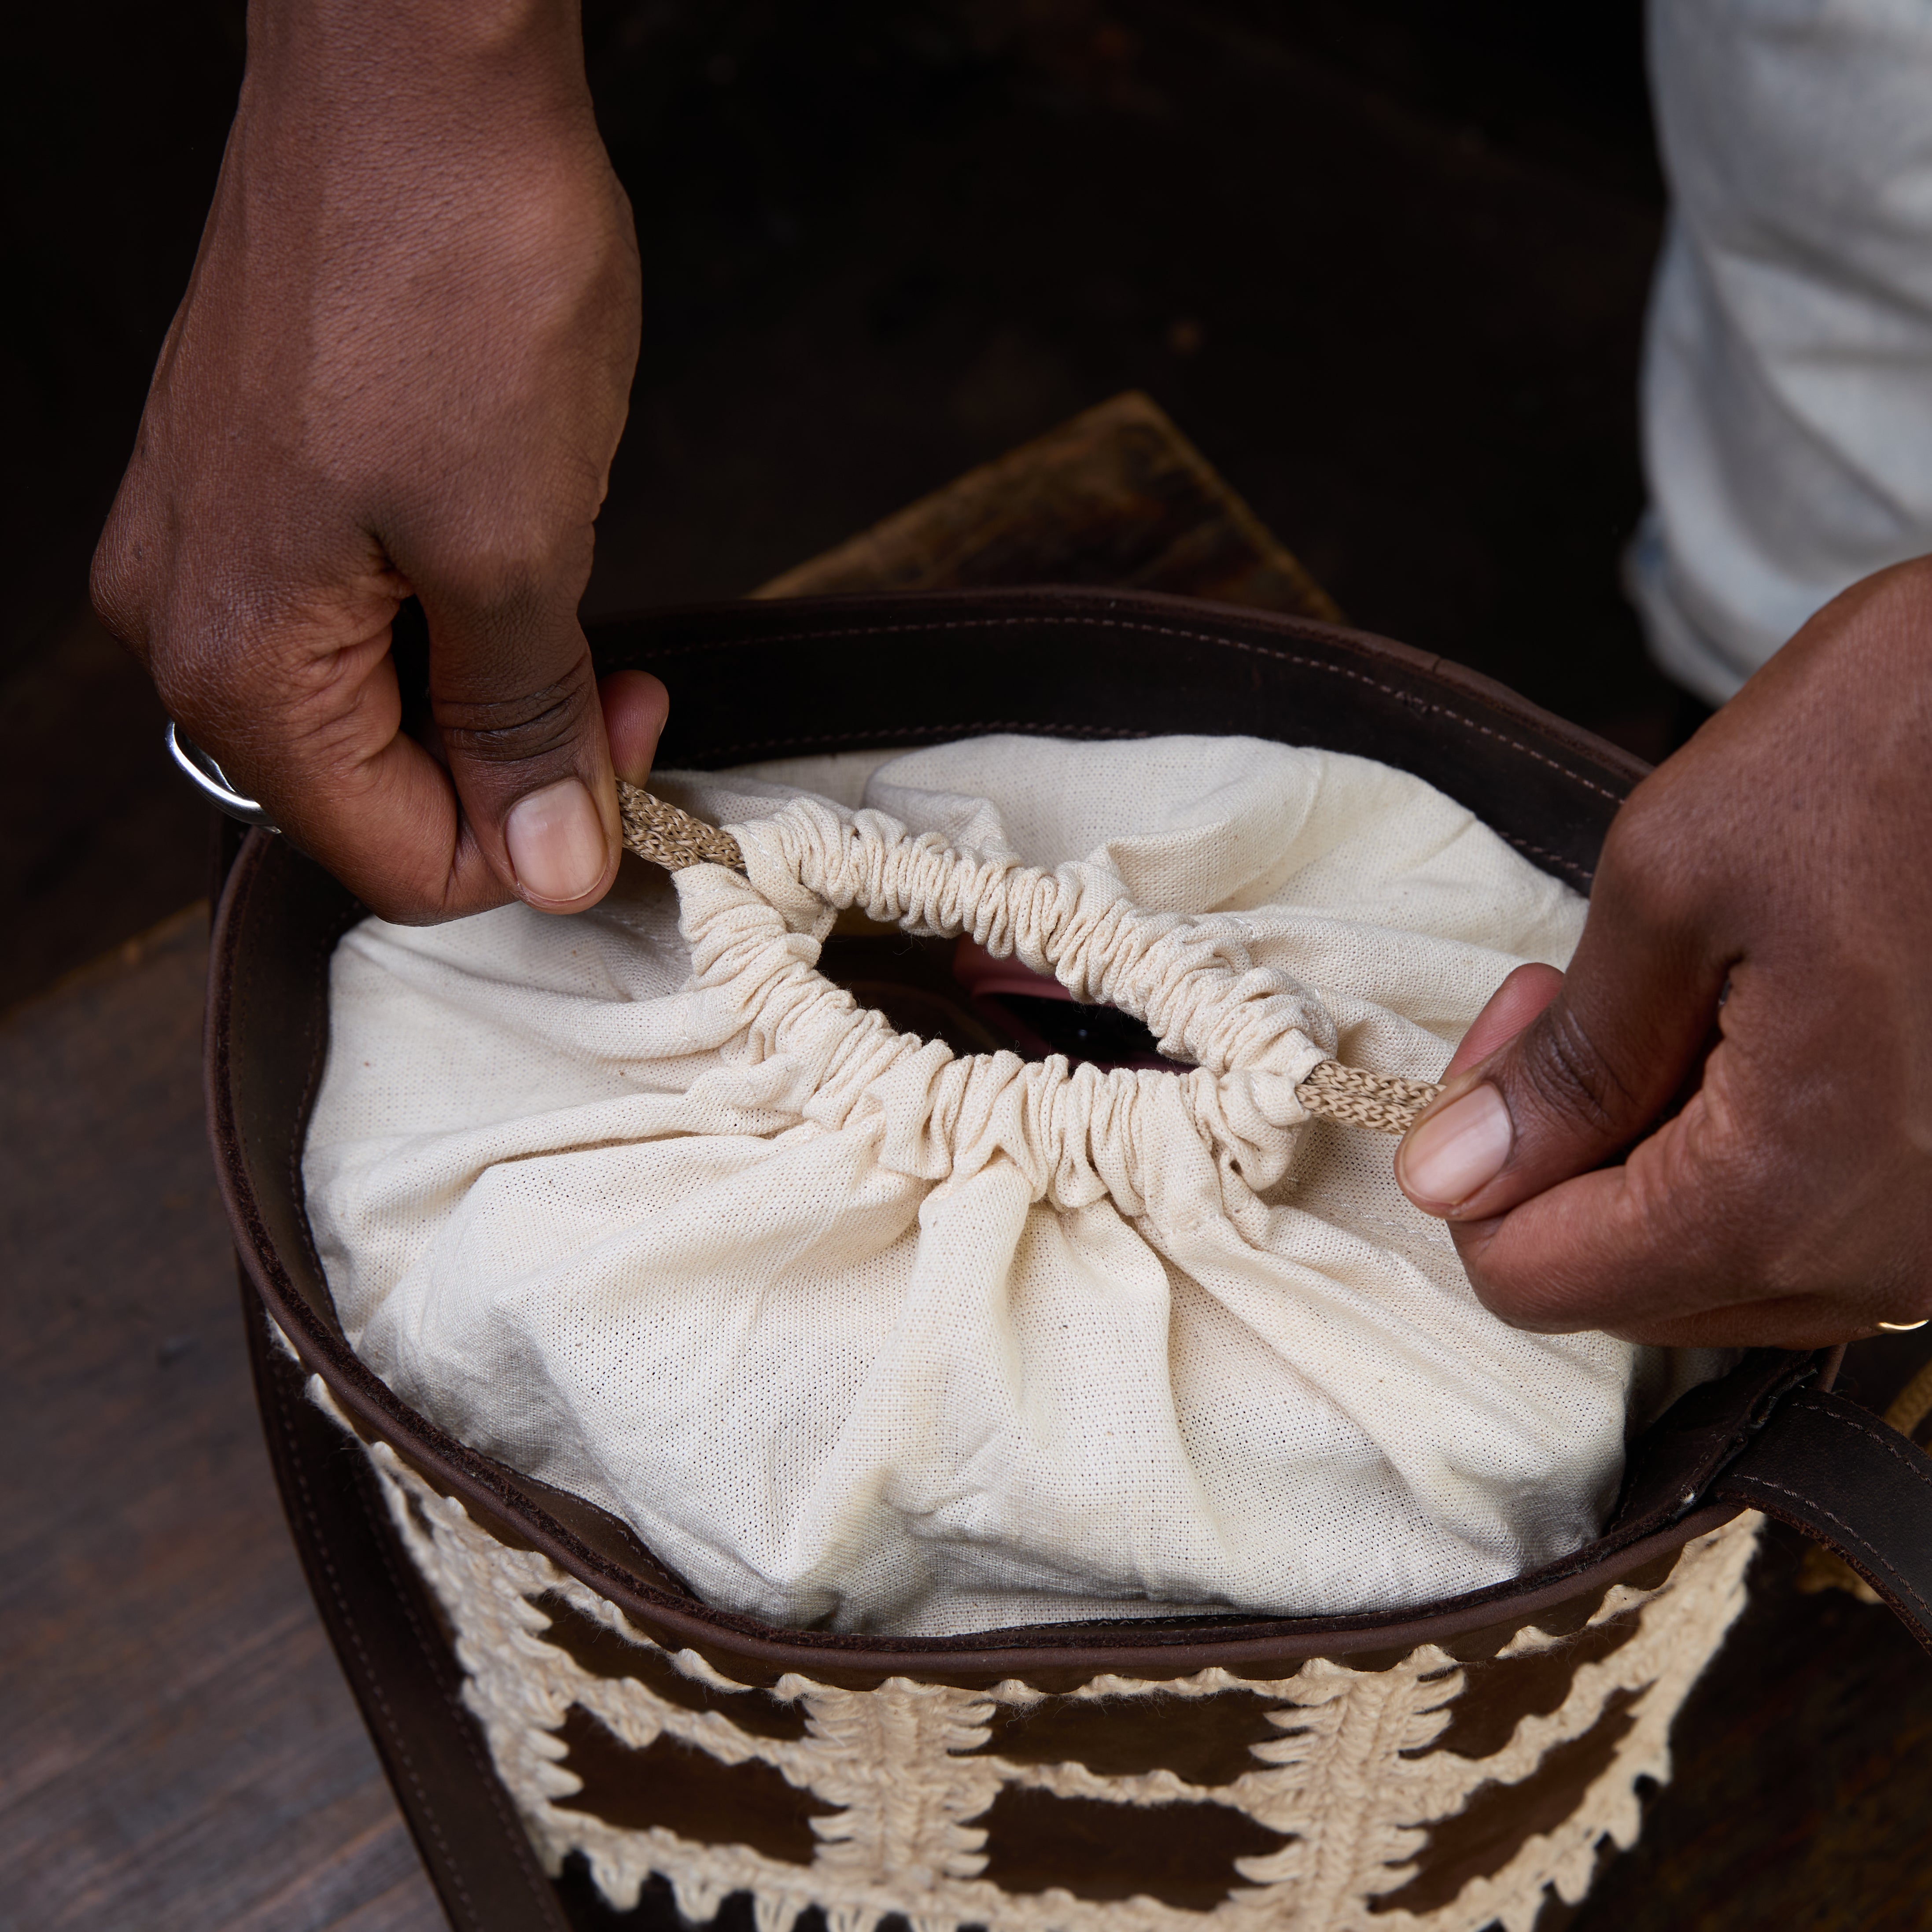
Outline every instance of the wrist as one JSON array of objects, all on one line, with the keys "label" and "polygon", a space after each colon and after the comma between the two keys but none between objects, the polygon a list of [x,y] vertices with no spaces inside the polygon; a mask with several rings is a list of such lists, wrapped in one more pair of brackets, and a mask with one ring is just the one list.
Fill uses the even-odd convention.
[{"label": "wrist", "polygon": [[396,126],[460,121],[476,127],[507,108],[523,115],[547,110],[572,118],[589,110],[578,0],[249,0],[242,110],[271,100],[277,112],[307,121],[317,110],[346,130],[355,123],[392,139]]}]

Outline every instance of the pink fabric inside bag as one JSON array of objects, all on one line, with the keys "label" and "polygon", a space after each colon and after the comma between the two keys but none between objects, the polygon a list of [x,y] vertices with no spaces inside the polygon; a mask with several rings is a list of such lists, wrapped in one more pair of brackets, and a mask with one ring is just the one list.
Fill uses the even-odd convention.
[{"label": "pink fabric inside bag", "polygon": [[[1155,1049],[1151,1034],[1132,1016],[1108,1007],[1080,1006],[1058,979],[1033,971],[1016,957],[998,958],[967,935],[959,938],[952,960],[952,974],[976,1010],[1000,1030],[1012,1036],[1030,1057],[1044,1059],[1059,1052],[1076,1064],[1088,1061],[1104,1070],[1116,1067],[1170,1071],[1191,1063],[1166,1058]],[[1043,1002],[1074,1010],[1061,1013],[1044,1010]]]}]

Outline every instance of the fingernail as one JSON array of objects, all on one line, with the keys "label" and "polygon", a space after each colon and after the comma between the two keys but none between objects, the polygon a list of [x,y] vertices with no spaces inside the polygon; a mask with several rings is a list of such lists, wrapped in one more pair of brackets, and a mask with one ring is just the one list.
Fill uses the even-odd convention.
[{"label": "fingernail", "polygon": [[1399,1156],[1401,1181],[1406,1192],[1419,1200],[1450,1208],[1466,1199],[1496,1176],[1508,1158],[1513,1141],[1513,1124],[1499,1090],[1485,1082],[1427,1118],[1406,1140]]},{"label": "fingernail", "polygon": [[505,835],[511,862],[519,886],[533,899],[566,903],[583,897],[597,887],[606,868],[608,850],[604,826],[591,796],[580,780],[571,777],[527,796],[514,805],[506,821]]}]

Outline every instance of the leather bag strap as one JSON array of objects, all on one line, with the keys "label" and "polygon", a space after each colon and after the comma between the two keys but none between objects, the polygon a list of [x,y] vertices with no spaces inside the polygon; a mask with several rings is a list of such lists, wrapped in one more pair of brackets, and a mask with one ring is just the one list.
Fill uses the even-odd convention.
[{"label": "leather bag strap", "polygon": [[1932,1458],[1884,1421],[1842,1396],[1806,1386],[1788,1394],[1709,1489],[1710,1498],[1760,1510],[1832,1550],[1874,1589],[1928,1652],[1932,1652]]},{"label": "leather bag strap", "polygon": [[569,1922],[493,1766],[477,1723],[461,1701],[462,1672],[442,1636],[426,1590],[401,1547],[362,1454],[306,1396],[304,1372],[271,1342],[262,1309],[244,1275],[242,1297],[257,1395],[272,1462],[310,1589],[433,1885],[454,1932],[570,1932]]}]

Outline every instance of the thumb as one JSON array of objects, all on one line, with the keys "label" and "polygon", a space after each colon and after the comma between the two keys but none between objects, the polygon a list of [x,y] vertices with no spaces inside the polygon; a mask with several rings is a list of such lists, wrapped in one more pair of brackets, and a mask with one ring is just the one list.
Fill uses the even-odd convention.
[{"label": "thumb", "polygon": [[1566,977],[1543,968],[1522,968],[1503,983],[1452,1062],[1443,1094],[1408,1132],[1396,1155],[1396,1179],[1411,1200],[1426,1211],[1462,1225],[1489,1221],[1563,1181],[1600,1166],[1640,1139],[1672,1103],[1707,1046],[1723,985],[1722,966],[1684,956],[1686,949],[1630,916],[1610,892],[1593,903],[1584,934]]},{"label": "thumb", "polygon": [[439,746],[462,805],[466,834],[506,887],[536,908],[560,913],[577,912],[598,901],[614,880],[621,850],[621,829],[611,754],[588,644],[572,610],[472,604],[422,596],[430,632],[430,706]]}]

